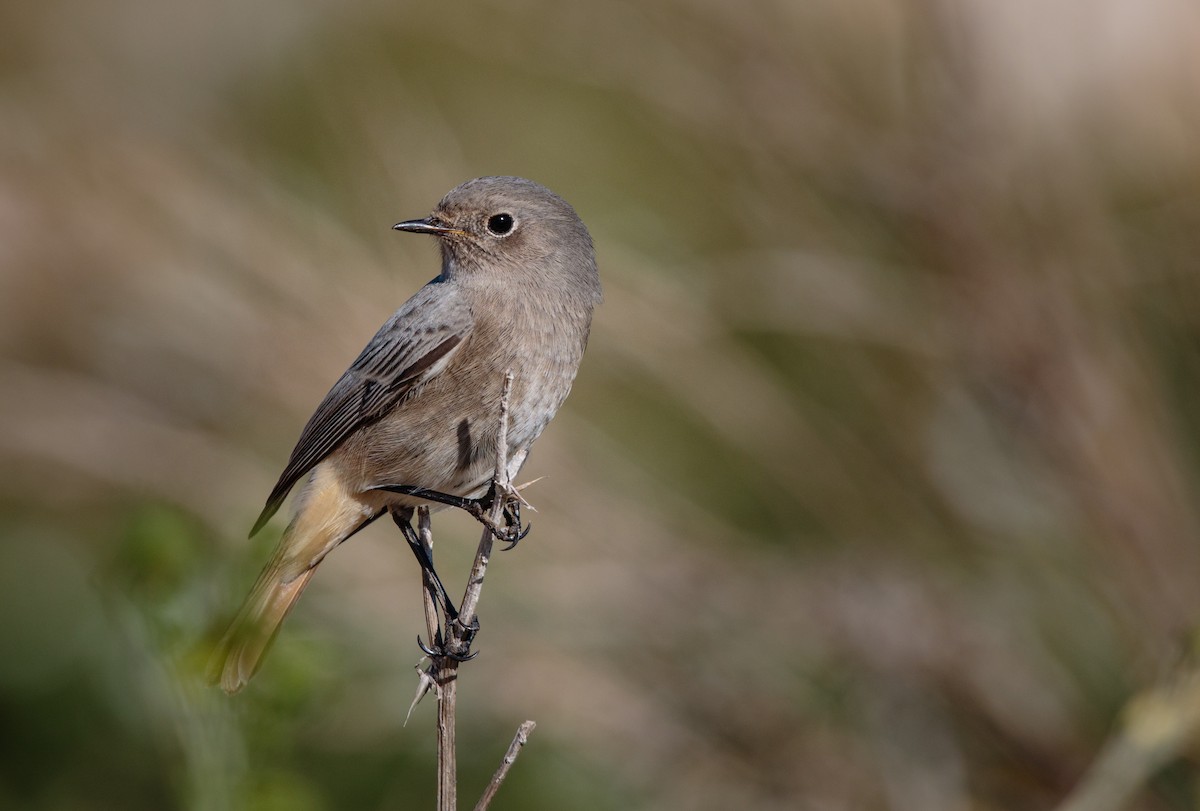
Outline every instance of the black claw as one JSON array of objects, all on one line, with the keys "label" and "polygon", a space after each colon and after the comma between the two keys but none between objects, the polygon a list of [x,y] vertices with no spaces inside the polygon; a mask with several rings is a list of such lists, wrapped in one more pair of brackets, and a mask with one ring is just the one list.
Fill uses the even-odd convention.
[{"label": "black claw", "polygon": [[477,656],[479,652],[475,651],[463,654],[447,651],[443,645],[436,645],[432,648],[424,643],[418,634],[417,639],[418,648],[427,656],[431,658],[441,658],[450,659],[461,663],[473,660]]},{"label": "black claw", "polygon": [[505,534],[510,536],[499,539],[509,544],[504,548],[500,551],[509,551],[517,546],[518,543],[528,535],[532,527],[532,523],[529,523],[522,531],[518,525],[517,529],[518,531],[515,537],[511,537],[511,532]]},{"label": "black claw", "polygon": [[[493,529],[493,535],[502,542],[510,544],[501,551],[508,551],[515,547],[517,543],[527,536],[533,524],[530,524],[522,529],[521,510],[521,504],[519,497],[511,500],[505,507],[503,511],[504,528],[500,530]],[[494,499],[495,493],[494,488],[489,494],[489,498]]]},{"label": "black claw", "polygon": [[423,653],[431,658],[439,657],[444,655],[444,653],[434,650],[425,645],[419,634],[417,636],[417,642],[418,646]]},{"label": "black claw", "polygon": [[464,639],[468,647],[480,629],[480,625],[478,615],[472,618],[471,626],[467,627],[460,622],[457,624],[465,629]]}]

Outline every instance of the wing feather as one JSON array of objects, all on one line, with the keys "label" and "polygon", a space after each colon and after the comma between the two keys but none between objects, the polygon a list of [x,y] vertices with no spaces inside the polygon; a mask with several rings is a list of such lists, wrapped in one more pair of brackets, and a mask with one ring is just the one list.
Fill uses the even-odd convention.
[{"label": "wing feather", "polygon": [[322,401],[304,428],[288,462],[250,534],[256,534],[276,512],[295,483],[358,429],[387,415],[415,388],[435,375],[440,368],[439,363],[448,359],[470,333],[473,325],[469,306],[451,285],[440,277],[422,288],[385,323]]}]

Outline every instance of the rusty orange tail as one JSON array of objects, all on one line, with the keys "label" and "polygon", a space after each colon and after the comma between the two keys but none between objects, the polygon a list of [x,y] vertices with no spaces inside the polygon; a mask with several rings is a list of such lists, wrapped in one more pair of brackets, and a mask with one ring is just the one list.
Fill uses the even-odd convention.
[{"label": "rusty orange tail", "polygon": [[372,508],[348,493],[331,470],[319,465],[300,498],[298,511],[210,660],[207,674],[210,682],[217,683],[229,694],[238,692],[258,670],[281,625],[310,581],[316,567],[328,552],[369,522],[380,512],[380,508]]}]

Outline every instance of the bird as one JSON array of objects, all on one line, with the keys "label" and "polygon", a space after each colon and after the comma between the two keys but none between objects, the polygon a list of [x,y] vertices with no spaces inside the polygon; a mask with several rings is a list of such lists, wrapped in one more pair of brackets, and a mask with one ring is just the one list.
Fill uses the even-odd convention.
[{"label": "bird", "polygon": [[[508,457],[517,468],[569,394],[586,347],[594,311],[603,298],[592,238],[572,206],[545,186],[520,177],[489,176],[470,180],[449,191],[427,217],[396,223],[394,230],[433,236],[441,248],[441,270],[388,319],[326,395],[307,422],[250,535],[260,532],[302,480],[286,530],[211,658],[207,676],[230,694],[240,691],[258,670],[281,626],[325,557],[337,546],[387,512],[392,514],[425,568],[409,522],[416,507],[434,502],[469,506],[487,498],[495,469],[494,449],[504,372],[512,372],[507,431]],[[516,534],[508,540],[521,538],[518,512]]]}]

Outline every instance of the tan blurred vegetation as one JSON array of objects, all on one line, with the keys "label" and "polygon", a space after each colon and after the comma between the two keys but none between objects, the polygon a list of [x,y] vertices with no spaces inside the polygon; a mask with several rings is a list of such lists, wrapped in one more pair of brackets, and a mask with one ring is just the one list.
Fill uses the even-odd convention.
[{"label": "tan blurred vegetation", "polygon": [[[431,705],[404,728],[421,619],[417,572],[393,527],[377,524],[329,559],[251,690],[232,700],[195,686],[196,651],[235,607],[274,538],[242,540],[308,413],[380,322],[437,269],[432,245],[388,231],[393,221],[425,214],[446,189],[476,174],[521,173],[549,185],[575,204],[596,238],[607,296],[573,398],[531,456],[534,534],[493,564],[482,606],[481,657],[465,669],[460,694],[461,793],[475,796],[522,718],[539,726],[494,807],[563,809],[1037,809],[1057,806],[1097,756],[1131,698],[1185,671],[1200,610],[1197,480],[1200,443],[1200,9],[1182,0],[964,4],[944,0],[642,3],[76,2],[0,6],[0,538],[0,709],[5,727],[0,806],[13,808],[374,809],[430,806],[434,779]],[[1187,727],[1131,783],[1130,809],[1197,808],[1196,749]],[[469,520],[443,514],[436,524],[444,577],[463,572],[477,532]]]}]

